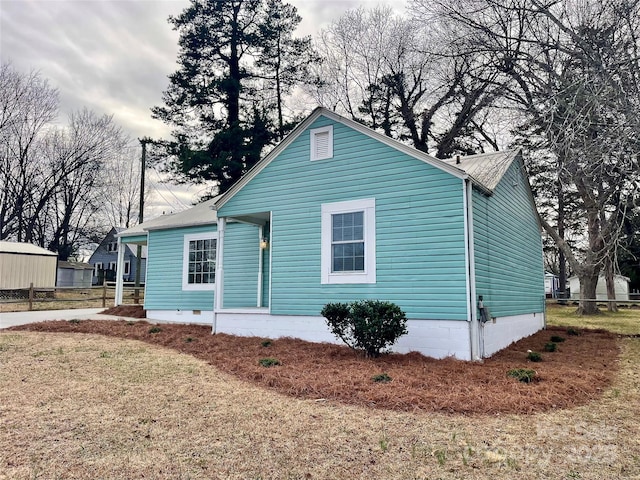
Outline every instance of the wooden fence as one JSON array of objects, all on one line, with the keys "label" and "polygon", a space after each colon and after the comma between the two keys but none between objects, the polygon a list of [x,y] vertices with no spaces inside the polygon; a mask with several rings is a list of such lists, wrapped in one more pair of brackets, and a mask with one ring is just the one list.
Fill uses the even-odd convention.
[{"label": "wooden fence", "polygon": [[[41,288],[35,287],[31,283],[30,288],[5,290],[0,290],[0,304],[27,304],[29,312],[34,309],[34,305],[44,303],[72,303],[79,302],[90,303],[93,307],[97,303],[104,307],[113,306],[115,299],[115,282],[106,282],[102,285],[87,287],[67,287]],[[123,286],[123,304],[141,304],[144,300],[144,286],[136,287],[132,284],[128,285]]]}]

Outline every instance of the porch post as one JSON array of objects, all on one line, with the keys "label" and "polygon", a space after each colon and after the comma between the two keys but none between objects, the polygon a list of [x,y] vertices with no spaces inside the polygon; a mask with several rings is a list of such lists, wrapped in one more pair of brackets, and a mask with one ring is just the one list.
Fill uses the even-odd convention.
[{"label": "porch post", "polygon": [[117,249],[118,253],[116,271],[116,284],[115,299],[114,303],[116,307],[123,303],[123,277],[121,274],[124,270],[124,247],[122,243],[122,240],[119,236],[117,239]]},{"label": "porch post", "polygon": [[214,310],[213,317],[212,334],[216,333],[217,321],[217,317],[218,313],[223,307],[224,277],[224,267],[223,263],[224,255],[224,240],[226,225],[226,218],[222,217],[217,219],[217,232],[216,261],[214,299]]},{"label": "porch post", "polygon": [[257,296],[257,306],[258,308],[262,307],[263,285],[263,276],[264,260],[264,256],[262,247],[261,243],[264,236],[264,227],[260,224],[258,231],[258,253],[259,257],[258,259],[259,263],[258,268],[258,273]]}]

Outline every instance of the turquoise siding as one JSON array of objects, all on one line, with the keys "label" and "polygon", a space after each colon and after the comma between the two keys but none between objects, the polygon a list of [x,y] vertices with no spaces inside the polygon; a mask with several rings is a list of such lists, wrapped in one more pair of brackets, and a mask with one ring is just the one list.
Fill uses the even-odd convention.
[{"label": "turquoise siding", "polygon": [[[223,308],[256,307],[257,303],[258,268],[260,251],[259,246],[259,230],[257,226],[240,223],[228,223],[226,227],[224,246],[224,291]],[[268,256],[264,269],[268,279]],[[267,306],[268,302],[262,305]]]},{"label": "turquoise siding", "polygon": [[[309,128],[334,124],[334,158],[310,162],[310,143],[308,130],[304,132],[218,211],[220,217],[271,211],[272,215],[270,250],[272,254],[271,313],[277,314],[318,315],[323,305],[332,301],[348,301],[363,298],[374,298],[396,302],[404,309],[409,318],[463,320],[467,319],[466,300],[463,189],[462,180],[386,145],[346,126],[321,116]],[[362,198],[376,198],[377,284],[321,285],[321,204]],[[229,287],[229,276],[225,272],[225,292]],[[225,270],[232,265],[225,254]],[[233,243],[225,239],[225,250]],[[225,295],[225,308],[230,306]]]},{"label": "turquoise siding", "polygon": [[483,295],[485,304],[489,309],[492,316],[498,317],[544,311],[544,273],[540,232],[535,214],[531,207],[526,180],[516,159],[505,174],[492,196],[488,197],[474,190],[473,199],[474,252],[477,295]]},{"label": "turquoise siding", "polygon": [[216,232],[216,225],[206,226],[150,231],[148,235],[148,257],[149,263],[145,294],[145,309],[150,310],[213,310],[214,294],[213,290],[201,291],[182,291],[184,235],[207,232]]}]

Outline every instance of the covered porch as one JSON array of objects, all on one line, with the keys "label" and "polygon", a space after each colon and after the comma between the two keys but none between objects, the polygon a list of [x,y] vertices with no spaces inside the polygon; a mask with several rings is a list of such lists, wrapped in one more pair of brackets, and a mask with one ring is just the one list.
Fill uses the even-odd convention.
[{"label": "covered porch", "polygon": [[[271,212],[259,212],[250,214],[230,217],[218,217],[218,240],[216,252],[216,272],[213,332],[219,331],[218,326],[221,320],[232,329],[241,317],[243,325],[253,320],[261,322],[270,314],[271,292]],[[229,327],[222,330],[229,331]]]}]

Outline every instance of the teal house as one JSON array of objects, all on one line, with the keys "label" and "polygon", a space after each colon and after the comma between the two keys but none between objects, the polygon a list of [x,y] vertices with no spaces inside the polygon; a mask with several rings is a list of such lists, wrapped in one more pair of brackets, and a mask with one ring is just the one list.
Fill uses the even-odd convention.
[{"label": "teal house", "polygon": [[318,108],[224,195],[191,210],[209,208],[206,222],[196,225],[194,211],[184,214],[193,220],[177,225],[140,225],[143,232],[122,232],[121,241],[148,241],[147,285],[145,307],[151,320],[210,322],[214,332],[271,337],[291,336],[313,341],[335,341],[319,312],[327,302],[378,299],[396,303],[408,314],[408,332],[393,348],[400,352],[417,351],[436,358],[451,356],[468,360],[484,358],[545,326],[544,279],[540,226],[519,151],[475,155],[441,161],[323,108]]}]

